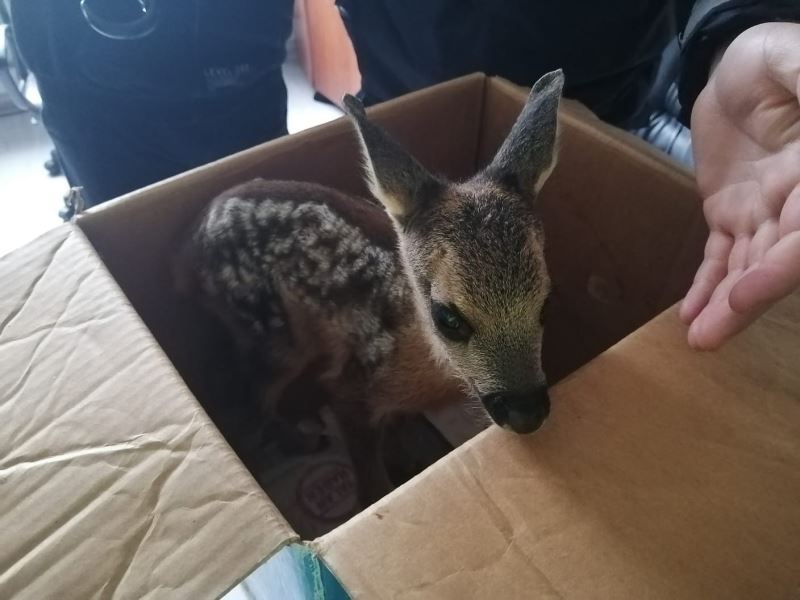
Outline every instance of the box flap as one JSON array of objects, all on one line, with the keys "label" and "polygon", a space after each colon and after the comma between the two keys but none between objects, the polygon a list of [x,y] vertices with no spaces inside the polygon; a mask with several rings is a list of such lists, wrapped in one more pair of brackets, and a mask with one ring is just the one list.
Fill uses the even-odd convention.
[{"label": "box flap", "polygon": [[294,534],[214,428],[112,280],[81,233],[65,225],[0,260],[0,587],[0,598],[36,598],[69,597],[188,598],[218,596]]},{"label": "box flap", "polygon": [[800,592],[800,374],[796,352],[800,339],[800,293],[784,301],[722,351],[710,355],[690,352],[673,308],[607,352],[553,389],[553,415],[542,430],[527,438],[491,428],[346,525],[319,540],[315,545],[354,598],[463,598],[470,597],[539,598],[791,598]]}]

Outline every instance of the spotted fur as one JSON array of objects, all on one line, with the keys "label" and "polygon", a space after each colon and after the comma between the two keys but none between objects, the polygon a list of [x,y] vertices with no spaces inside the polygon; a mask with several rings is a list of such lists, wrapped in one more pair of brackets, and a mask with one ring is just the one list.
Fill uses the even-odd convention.
[{"label": "spotted fur", "polygon": [[[398,263],[395,249],[374,244],[367,233],[335,212],[331,205],[315,200],[287,199],[280,183],[261,182],[239,188],[214,202],[194,235],[199,270],[198,277],[203,293],[223,303],[255,343],[268,346],[271,340],[290,334],[286,303],[290,300],[303,303],[313,319],[345,324],[357,365],[367,371],[386,362],[395,347],[393,330],[410,303],[410,287]],[[314,192],[323,196],[328,192],[315,187]]]}]

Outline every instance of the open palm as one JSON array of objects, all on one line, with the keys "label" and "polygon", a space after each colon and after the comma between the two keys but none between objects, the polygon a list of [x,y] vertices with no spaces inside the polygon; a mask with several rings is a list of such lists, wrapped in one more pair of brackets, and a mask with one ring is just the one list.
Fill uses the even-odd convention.
[{"label": "open palm", "polygon": [[698,185],[704,200],[704,212],[710,231],[703,262],[681,308],[681,318],[689,325],[689,344],[698,349],[715,349],[752,322],[774,303],[800,286],[800,94],[800,24],[771,23],[748,29],[730,45],[695,105],[692,114],[692,134]]}]

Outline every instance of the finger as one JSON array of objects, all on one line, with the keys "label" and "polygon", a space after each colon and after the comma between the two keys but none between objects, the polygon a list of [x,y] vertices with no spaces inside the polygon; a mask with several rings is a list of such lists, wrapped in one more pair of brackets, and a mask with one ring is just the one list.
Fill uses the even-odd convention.
[{"label": "finger", "polygon": [[791,293],[800,286],[800,231],[795,231],[785,236],[766,252],[762,260],[744,274],[731,290],[730,303],[732,310],[741,314],[762,310]]},{"label": "finger", "polygon": [[779,239],[778,224],[777,220],[771,219],[762,223],[754,234],[748,249],[747,264],[749,266],[759,263],[764,257],[767,251],[775,245]]},{"label": "finger", "polygon": [[718,284],[723,280],[727,273],[727,261],[723,258],[714,258],[705,259],[699,268],[694,282],[682,302],[679,313],[681,320],[686,324],[690,323],[697,317],[707,304]]},{"label": "finger", "polygon": [[[795,176],[798,181],[794,189],[790,192],[781,208],[778,233],[781,238],[795,231],[800,231],[800,170],[799,168]],[[795,162],[800,168],[800,145],[795,155]]]},{"label": "finger", "polygon": [[694,350],[709,351],[717,350],[736,335],[745,329],[766,312],[766,308],[745,313],[737,313],[731,309],[727,302],[716,306],[708,314],[699,316],[697,320],[693,322],[689,332],[689,344]]},{"label": "finger", "polygon": [[748,260],[749,248],[751,240],[750,236],[740,235],[736,237],[728,259],[728,273],[736,271],[744,271],[748,265]]},{"label": "finger", "polygon": [[727,274],[728,270],[728,260],[733,244],[733,238],[719,231],[711,231],[706,245],[704,259],[698,270],[693,282],[682,303],[680,310],[680,317],[684,323],[689,324],[696,318],[706,305],[717,287]]},{"label": "finger", "polygon": [[737,313],[729,306],[728,298],[731,290],[742,275],[741,270],[728,275],[716,288],[709,301],[697,317],[693,320],[689,329],[688,338],[689,345],[693,348],[699,350],[714,350],[718,348],[728,339],[743,329],[749,322],[749,315]]},{"label": "finger", "polygon": [[759,317],[776,301],[800,287],[800,232],[794,232],[784,238],[766,253],[763,261],[743,272],[731,272],[716,288],[706,306],[692,323],[689,332],[689,343],[693,348],[701,350],[715,350],[748,326]]}]

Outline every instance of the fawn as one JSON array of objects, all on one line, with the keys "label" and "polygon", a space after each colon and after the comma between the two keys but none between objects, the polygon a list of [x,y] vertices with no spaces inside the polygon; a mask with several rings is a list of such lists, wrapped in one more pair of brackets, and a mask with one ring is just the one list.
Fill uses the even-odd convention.
[{"label": "fawn", "polygon": [[497,424],[523,434],[537,430],[551,409],[541,363],[542,311],[550,290],[542,229],[536,214],[536,195],[556,163],[559,103],[564,79],[559,69],[538,79],[519,117],[490,165],[467,181],[452,183],[430,173],[368,118],[360,102],[350,95],[343,100],[360,139],[368,187],[380,204],[310,183],[254,180],[224,192],[212,201],[180,252],[177,271],[183,281],[190,280],[201,301],[229,328],[244,359],[251,361],[262,382],[259,401],[270,416],[285,390],[296,380],[312,375],[327,393],[353,459],[362,501],[370,502],[391,489],[380,459],[380,423],[392,414],[419,412],[476,397]]}]

